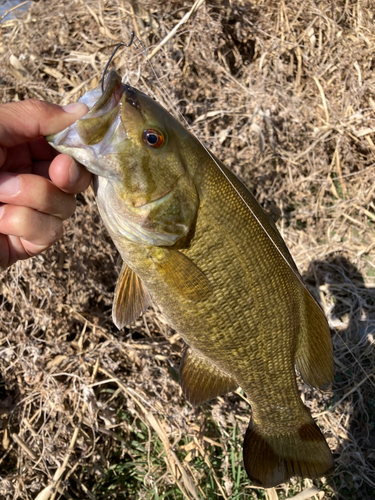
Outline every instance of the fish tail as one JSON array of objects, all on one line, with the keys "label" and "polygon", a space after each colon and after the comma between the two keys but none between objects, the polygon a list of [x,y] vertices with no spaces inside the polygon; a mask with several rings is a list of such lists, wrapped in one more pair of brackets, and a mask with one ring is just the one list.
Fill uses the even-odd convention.
[{"label": "fish tail", "polygon": [[292,433],[284,434],[266,434],[260,425],[256,425],[251,420],[244,441],[243,456],[246,473],[255,485],[267,488],[274,487],[289,480],[293,476],[314,479],[331,473],[334,468],[333,457],[324,437],[316,424],[309,415],[310,420],[304,423]]}]

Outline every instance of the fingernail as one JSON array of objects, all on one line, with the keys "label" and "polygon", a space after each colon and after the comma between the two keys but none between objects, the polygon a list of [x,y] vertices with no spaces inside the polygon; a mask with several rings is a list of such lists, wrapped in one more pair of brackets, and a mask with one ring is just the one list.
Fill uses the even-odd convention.
[{"label": "fingernail", "polygon": [[62,108],[66,113],[75,114],[82,116],[86,114],[87,113],[89,109],[85,104],[80,102],[75,102],[77,103],[73,103],[63,106],[62,107]]},{"label": "fingernail", "polygon": [[15,195],[19,192],[20,188],[20,181],[18,176],[17,175],[7,174],[1,174],[0,177],[0,195],[6,196],[10,196]]},{"label": "fingernail", "polygon": [[77,181],[80,175],[80,171],[78,166],[77,165],[73,160],[69,168],[69,182],[73,184],[74,183]]},{"label": "fingernail", "polygon": [[0,220],[1,218],[2,217],[4,212],[5,206],[3,203],[1,206],[0,204]]}]

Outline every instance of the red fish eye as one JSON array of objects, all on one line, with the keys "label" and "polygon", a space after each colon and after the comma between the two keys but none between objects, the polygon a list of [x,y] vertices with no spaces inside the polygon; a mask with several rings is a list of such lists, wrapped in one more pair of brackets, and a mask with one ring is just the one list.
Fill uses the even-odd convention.
[{"label": "red fish eye", "polygon": [[154,148],[159,148],[163,145],[164,141],[164,137],[162,133],[160,131],[153,129],[146,129],[143,133],[143,139],[145,143]]}]

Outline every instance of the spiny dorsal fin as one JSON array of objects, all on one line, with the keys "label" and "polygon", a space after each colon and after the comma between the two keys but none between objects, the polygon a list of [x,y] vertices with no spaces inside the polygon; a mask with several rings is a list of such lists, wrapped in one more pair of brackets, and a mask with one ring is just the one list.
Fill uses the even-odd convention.
[{"label": "spiny dorsal fin", "polygon": [[295,432],[287,434],[278,433],[273,435],[267,434],[266,430],[251,420],[244,439],[243,458],[246,471],[253,484],[267,488],[274,487],[289,480],[292,476],[314,479],[331,473],[334,468],[333,457],[325,439],[315,422],[310,417],[307,421],[296,427]]},{"label": "spiny dorsal fin", "polygon": [[120,329],[134,321],[140,314],[146,310],[150,303],[150,297],[141,280],[125,263],[123,263],[116,286],[112,311],[113,323]]},{"label": "spiny dorsal fin", "polygon": [[195,263],[178,250],[170,250],[158,247],[154,250],[151,257],[159,272],[163,276],[163,280],[169,284],[181,296],[187,299],[198,302],[205,300],[212,294],[212,287],[207,277],[198,267]]},{"label": "spiny dorsal fin", "polygon": [[227,393],[236,390],[238,386],[234,379],[219,370],[207,360],[193,351],[188,347],[184,353],[180,369],[180,382],[185,396],[191,404],[196,405],[200,404],[206,401]]},{"label": "spiny dorsal fin", "polygon": [[328,324],[323,312],[315,301],[307,291],[303,289],[304,295],[304,309],[303,314],[304,320],[301,326],[301,331],[298,340],[297,349],[295,359],[297,367],[304,381],[314,387],[322,389],[328,389],[333,381],[334,374],[333,351],[330,332]]}]

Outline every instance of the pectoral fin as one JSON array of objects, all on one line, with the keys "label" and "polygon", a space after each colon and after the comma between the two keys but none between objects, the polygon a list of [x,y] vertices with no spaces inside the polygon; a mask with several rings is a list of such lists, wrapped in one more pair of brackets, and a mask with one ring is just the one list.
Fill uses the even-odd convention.
[{"label": "pectoral fin", "polygon": [[304,381],[314,387],[322,389],[328,389],[332,383],[334,374],[333,351],[329,327],[323,312],[315,301],[310,295],[307,290],[304,290],[305,297],[305,321],[302,327],[297,346],[296,356],[295,358],[297,367]]},{"label": "pectoral fin", "polygon": [[157,267],[159,273],[163,276],[163,280],[169,285],[181,296],[190,300],[198,302],[208,299],[212,292],[212,287],[207,277],[198,267],[198,266],[182,253],[176,250],[170,250],[163,248],[158,248],[153,251],[151,258]]},{"label": "pectoral fin", "polygon": [[207,360],[194,352],[188,347],[184,353],[180,369],[180,382],[185,396],[191,404],[197,405],[206,401],[235,390],[239,386],[233,378],[219,370]]},{"label": "pectoral fin", "polygon": [[115,291],[112,313],[113,321],[118,328],[120,329],[134,321],[140,314],[146,310],[150,303],[150,297],[141,280],[124,262],[123,264],[119,276]]}]

